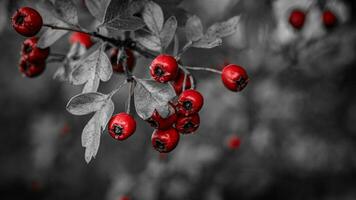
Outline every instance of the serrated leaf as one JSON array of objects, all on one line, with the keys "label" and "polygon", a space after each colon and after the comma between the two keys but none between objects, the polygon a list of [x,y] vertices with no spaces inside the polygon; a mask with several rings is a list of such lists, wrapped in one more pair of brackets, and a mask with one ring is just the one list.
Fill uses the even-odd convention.
[{"label": "serrated leaf", "polygon": [[138,42],[143,46],[148,49],[153,51],[160,52],[161,50],[161,42],[159,38],[155,36],[151,35],[137,35],[136,38],[137,42]]},{"label": "serrated leaf", "polygon": [[162,48],[165,49],[168,47],[174,37],[175,33],[176,33],[177,25],[177,21],[175,17],[173,16],[172,16],[166,21],[160,34],[161,44]]},{"label": "serrated leaf", "polygon": [[209,27],[206,33],[207,36],[212,37],[216,37],[220,38],[228,36],[236,32],[237,29],[239,24],[240,18],[239,16],[234,16],[236,17],[233,17],[224,22],[216,23]]},{"label": "serrated leaf", "polygon": [[143,20],[137,17],[131,16],[127,16],[129,17],[116,18],[106,23],[106,27],[112,29],[116,30],[129,31],[134,31],[139,29],[145,26]]},{"label": "serrated leaf", "polygon": [[151,1],[146,4],[144,9],[143,10],[142,15],[143,19],[149,30],[153,33],[157,35],[161,32],[163,26],[164,20],[163,12],[160,6],[152,1]]},{"label": "serrated leaf", "polygon": [[94,50],[90,54],[79,61],[72,73],[72,83],[76,85],[80,85],[86,83],[85,88],[84,86],[83,92],[94,92],[98,89],[99,81],[107,81],[111,78],[112,72],[112,68],[111,63],[109,59],[104,51],[104,47],[103,45],[99,47],[92,47],[94,48],[99,48]]},{"label": "serrated leaf", "polygon": [[88,164],[93,157],[94,159],[97,154],[100,144],[100,137],[102,132],[105,128],[108,122],[114,111],[114,105],[111,99],[108,99],[100,110],[97,111],[84,128],[82,134],[81,141],[82,139],[82,146],[85,147],[85,159]]},{"label": "serrated leaf", "polygon": [[66,107],[67,111],[74,115],[84,115],[100,110],[106,102],[108,97],[109,96],[96,92],[90,92],[92,93],[87,93],[79,94],[71,98],[68,103]]},{"label": "serrated leaf", "polygon": [[104,23],[108,23],[125,12],[129,5],[129,0],[111,0],[107,7],[105,11]]},{"label": "serrated leaf", "polygon": [[103,18],[104,18],[105,10],[109,2],[109,0],[85,0],[85,4],[87,7],[90,13],[100,22],[102,22]]},{"label": "serrated leaf", "polygon": [[216,38],[212,37],[210,38],[206,36],[204,36],[204,37],[197,41],[192,43],[192,47],[199,48],[213,48],[217,46],[220,46],[222,43],[222,39],[220,38]]},{"label": "serrated leaf", "polygon": [[144,120],[145,120],[152,116],[153,112],[156,110],[163,118],[167,117],[170,113],[169,104],[168,104],[176,95],[172,87],[168,84],[162,84],[152,80],[147,80],[137,79],[137,84],[134,90],[134,101],[137,114]]},{"label": "serrated leaf", "polygon": [[188,41],[193,41],[193,42],[198,40],[203,37],[203,26],[201,21],[200,18],[195,15],[194,15],[189,18],[188,19],[185,26],[185,30],[186,36]]}]

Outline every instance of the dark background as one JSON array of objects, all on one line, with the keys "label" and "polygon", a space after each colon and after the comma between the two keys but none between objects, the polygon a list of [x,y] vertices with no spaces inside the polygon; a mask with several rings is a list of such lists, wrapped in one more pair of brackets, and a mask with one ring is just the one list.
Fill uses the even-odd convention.
[{"label": "dark background", "polygon": [[[125,142],[114,141],[105,131],[102,136],[98,156],[87,165],[84,159],[84,150],[81,146],[80,134],[90,116],[78,117],[70,115],[64,108],[70,97],[80,92],[81,88],[51,79],[57,65],[50,64],[43,75],[35,79],[23,78],[17,68],[21,43],[25,39],[15,33],[9,23],[10,14],[20,6],[34,4],[26,1],[0,0],[0,120],[1,124],[0,141],[0,199],[102,199],[115,200],[124,195],[137,199],[205,199],[209,200],[230,199],[304,199],[347,200],[356,199],[356,159],[355,155],[356,141],[356,88],[355,47],[356,31],[354,22],[355,2],[336,0],[336,7],[347,8],[341,12],[336,12],[341,21],[333,30],[326,30],[318,17],[323,5],[314,5],[308,22],[301,32],[295,32],[289,26],[279,30],[281,24],[286,23],[290,9],[315,1],[305,1],[281,0],[277,1],[255,0],[207,0],[185,1],[179,6],[201,17],[205,26],[241,13],[241,27],[235,35],[225,39],[222,46],[211,50],[191,49],[181,59],[186,65],[211,67],[221,69],[224,63],[235,63],[244,66],[250,75],[251,82],[242,93],[231,93],[224,88],[219,77],[205,72],[195,73],[199,89],[207,100],[201,115],[201,127],[196,134],[182,137],[178,147],[169,155],[159,155],[150,145],[151,128],[136,116],[139,130]],[[231,135],[238,135],[242,141],[241,147],[233,152],[226,148],[226,138]],[[87,25],[94,22],[81,2],[77,1],[81,23]],[[108,92],[124,77],[115,74],[111,81],[100,86],[99,91]],[[139,57],[135,72],[140,75],[146,73],[150,61]],[[67,36],[52,47],[52,51],[65,53],[69,47]],[[123,93],[115,97],[115,113],[123,110],[127,94]],[[283,43],[277,39],[289,33],[292,37]],[[275,9],[277,4],[282,4],[282,8]],[[327,4],[333,1],[319,1]]]}]

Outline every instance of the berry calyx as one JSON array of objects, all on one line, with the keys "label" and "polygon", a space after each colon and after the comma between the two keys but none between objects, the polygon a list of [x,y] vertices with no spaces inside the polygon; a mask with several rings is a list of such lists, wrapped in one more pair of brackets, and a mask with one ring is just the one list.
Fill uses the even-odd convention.
[{"label": "berry calyx", "polygon": [[186,89],[190,89],[192,84],[191,83],[191,75],[187,75],[186,78],[185,88],[184,85],[183,87],[185,74],[182,70],[179,69],[178,72],[178,74],[174,81],[173,80],[172,84],[177,95],[181,94],[183,90],[183,88]]},{"label": "berry calyx", "polygon": [[153,79],[161,83],[166,83],[166,82],[174,80],[178,73],[178,64],[176,60],[173,56],[161,54],[162,55],[157,56],[152,62],[150,66],[150,73]]},{"label": "berry calyx", "polygon": [[298,30],[302,29],[304,25],[306,17],[306,13],[302,10],[298,9],[295,9],[290,13],[289,20],[290,25],[295,29]]},{"label": "berry calyx", "polygon": [[201,109],[204,103],[204,99],[202,95],[198,91],[191,89],[190,89],[181,93],[181,94],[178,98],[176,108],[177,112],[182,115],[187,116],[196,113],[198,113]]},{"label": "berry calyx", "polygon": [[176,129],[172,128],[165,130],[158,130],[156,129],[153,133],[151,139],[152,147],[153,145],[154,149],[162,153],[167,153],[173,150],[177,145],[179,141],[179,134]]},{"label": "berry calyx", "polygon": [[36,62],[31,62],[26,58],[28,57],[22,57],[20,61],[19,68],[20,72],[23,74],[27,77],[31,78],[36,77],[43,73],[43,72],[45,69],[45,62],[44,60],[40,60]]},{"label": "berry calyx", "polygon": [[70,35],[69,40],[69,42],[72,44],[78,43],[83,46],[87,48],[87,49],[91,47],[93,44],[92,39],[91,41],[91,36],[85,33],[79,32],[74,32]]},{"label": "berry calyx", "polygon": [[325,27],[329,29],[335,27],[337,24],[338,20],[335,14],[330,10],[327,10],[323,12],[322,19]]},{"label": "berry calyx", "polygon": [[171,127],[175,122],[177,118],[177,116],[174,109],[173,108],[171,114],[167,117],[166,118],[162,118],[156,110],[154,112],[150,118],[147,121],[153,128],[161,130],[165,130]]},{"label": "berry calyx", "polygon": [[118,52],[119,54],[119,49],[117,48],[113,48],[110,53],[110,60],[112,65],[113,71],[119,73],[123,73],[125,68],[124,69],[125,64],[128,70],[129,68],[129,71],[132,71],[135,65],[135,57],[132,51],[128,49],[125,49],[126,58],[122,58],[119,62],[117,62]]},{"label": "berry calyx", "polygon": [[240,66],[232,64],[229,65],[223,68],[222,73],[222,80],[225,87],[232,91],[238,92],[243,90],[247,85],[249,81],[249,79],[246,70]]},{"label": "berry calyx", "polygon": [[177,131],[183,134],[189,134],[195,132],[199,127],[200,123],[200,119],[199,114],[192,114],[194,115],[184,116],[179,116],[176,123],[176,127]]},{"label": "berry calyx", "polygon": [[41,49],[37,47],[38,39],[37,37],[33,37],[25,40],[23,43],[21,51],[22,56],[26,56],[28,60],[28,61],[33,62],[46,60],[49,55],[50,48]]},{"label": "berry calyx", "polygon": [[241,144],[241,140],[238,136],[234,135],[233,135],[229,137],[227,141],[227,147],[232,150],[237,149],[239,148]]},{"label": "berry calyx", "polygon": [[41,29],[43,22],[41,15],[35,10],[29,7],[22,7],[15,12],[12,17],[12,25],[15,30],[15,31],[24,36],[29,37],[35,36]]},{"label": "berry calyx", "polygon": [[136,122],[134,118],[129,114],[125,113],[120,113],[116,115],[115,115],[112,117],[111,118],[108,125],[108,129],[109,133],[114,139],[119,140],[124,140],[131,136],[135,131],[136,129]]}]

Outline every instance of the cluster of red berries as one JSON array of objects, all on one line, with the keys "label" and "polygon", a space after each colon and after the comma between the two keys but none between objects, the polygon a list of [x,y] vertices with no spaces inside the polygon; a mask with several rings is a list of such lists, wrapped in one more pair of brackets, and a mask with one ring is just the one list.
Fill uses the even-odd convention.
[{"label": "cluster of red berries", "polygon": [[[155,129],[151,137],[152,146],[158,151],[162,153],[166,153],[171,151],[178,145],[180,134],[189,134],[193,133],[199,128],[200,122],[199,112],[202,108],[204,103],[204,99],[201,93],[191,87],[190,78],[185,78],[185,73],[180,69],[176,60],[173,56],[167,55],[158,55],[152,62],[150,66],[150,74],[153,79],[160,83],[164,83],[171,82],[175,90],[178,97],[175,101],[170,102],[171,114],[164,119],[156,110],[146,121]],[[132,115],[125,113],[119,113],[111,118],[108,127],[109,133],[114,139],[121,140],[125,140],[135,132],[136,128],[136,122]],[[222,79],[224,86],[233,91],[241,91],[247,84],[249,79],[245,70],[241,67],[236,65],[230,64],[222,69]],[[184,86],[184,78],[186,80]]]},{"label": "cluster of red berries", "polygon": [[[299,9],[293,9],[289,16],[289,22],[292,27],[297,30],[301,30],[303,27],[304,26],[307,14],[307,12],[303,10]],[[324,25],[327,29],[330,29],[336,26],[338,21],[337,16],[330,10],[325,10],[322,15],[321,17]]]},{"label": "cluster of red berries", "polygon": [[41,74],[44,70],[46,65],[45,61],[49,55],[49,48],[41,49],[37,47],[38,38],[34,36],[41,30],[43,23],[41,15],[35,10],[28,7],[24,7],[17,10],[12,17],[12,25],[15,30],[20,34],[24,36],[29,38],[24,41],[22,45],[21,53],[21,57],[19,67],[20,71],[27,77],[35,77]]}]

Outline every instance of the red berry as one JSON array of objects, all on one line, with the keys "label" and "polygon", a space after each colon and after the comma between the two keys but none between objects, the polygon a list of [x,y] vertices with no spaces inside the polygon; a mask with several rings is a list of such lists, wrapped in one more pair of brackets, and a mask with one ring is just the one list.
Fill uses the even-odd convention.
[{"label": "red berry", "polygon": [[161,130],[165,130],[169,128],[176,122],[177,116],[175,112],[175,108],[174,110],[173,108],[171,114],[167,117],[166,118],[162,118],[157,111],[154,111],[154,112],[150,118],[147,121],[153,128]]},{"label": "red berry", "polygon": [[90,35],[84,33],[78,32],[73,32],[70,36],[69,41],[71,44],[78,43],[87,48],[87,49],[91,47],[93,44],[93,43],[91,39]]},{"label": "red berry", "polygon": [[179,134],[176,129],[172,128],[171,128],[167,130],[155,130],[152,135],[151,140],[152,145],[154,148],[156,150],[162,153],[167,153],[173,150],[177,145],[179,141]]},{"label": "red berry", "polygon": [[328,10],[326,10],[325,12],[324,10],[322,17],[324,25],[327,28],[334,28],[332,27],[336,26],[337,22],[338,21],[336,16],[332,11]]},{"label": "red berry", "polygon": [[290,13],[289,20],[290,25],[294,27],[297,31],[298,30],[302,29],[305,22],[306,16],[305,12],[301,10],[297,9],[294,10]]},{"label": "red berry", "polygon": [[121,200],[131,200],[131,198],[127,196],[122,196],[118,199]]},{"label": "red berry", "polygon": [[179,116],[176,123],[176,127],[177,131],[183,134],[187,134],[195,132],[199,127],[200,123],[200,119],[199,114],[192,114],[194,115],[184,116]]},{"label": "red berry", "polygon": [[26,76],[31,78],[34,77],[38,76],[43,73],[43,72],[45,69],[45,62],[44,60],[40,60],[36,62],[32,62],[28,61],[27,57],[22,57],[20,61],[19,68],[20,72],[24,74]]},{"label": "red berry", "polygon": [[124,140],[131,136],[135,131],[136,129],[136,122],[134,118],[130,115],[126,113],[119,113],[111,118],[108,125],[108,129],[109,133],[114,139],[119,140]]},{"label": "red berry", "polygon": [[176,107],[178,113],[186,116],[199,112],[203,106],[204,100],[203,96],[197,91],[192,89],[190,89],[180,93],[182,94],[178,97],[178,101]]},{"label": "red berry", "polygon": [[[175,79],[172,83],[173,86],[177,95],[181,94],[182,90],[183,92],[183,86],[185,74],[182,70],[179,69],[177,77]],[[187,75],[186,78],[186,82],[185,87],[184,89],[188,89],[191,88],[191,75]]]},{"label": "red berry", "polygon": [[26,56],[28,60],[28,61],[33,62],[40,61],[44,61],[49,55],[50,48],[41,49],[37,47],[38,38],[37,37],[33,37],[25,40],[23,43],[21,52],[22,56]]},{"label": "red berry", "polygon": [[153,79],[161,83],[166,83],[166,82],[174,80],[174,79],[177,75],[178,71],[178,65],[176,60],[173,56],[167,55],[162,55],[164,54],[157,56],[152,62],[150,68],[150,73]]},{"label": "red berry", "polygon": [[43,24],[42,18],[40,14],[35,10],[29,7],[22,7],[15,12],[12,17],[12,25],[15,30],[20,34],[27,37],[31,37],[35,35],[40,31]]},{"label": "red berry", "polygon": [[227,147],[232,150],[234,149],[238,149],[239,148],[241,144],[241,140],[238,136],[234,135],[233,135],[229,137],[227,141]]},{"label": "red berry", "polygon": [[119,49],[118,48],[114,48],[111,50],[110,57],[111,62],[113,70],[113,71],[119,73],[123,73],[124,71],[124,65],[126,65],[130,72],[131,71],[132,71],[135,65],[135,57],[132,51],[128,49],[125,49],[126,56],[127,56],[126,58],[121,60],[118,62],[117,63],[117,58],[119,51]]},{"label": "red berry", "polygon": [[241,67],[237,65],[231,64],[223,68],[222,73],[222,80],[225,87],[232,91],[236,91],[237,92],[243,90],[247,85],[249,81],[249,79],[247,73],[244,68]]}]

